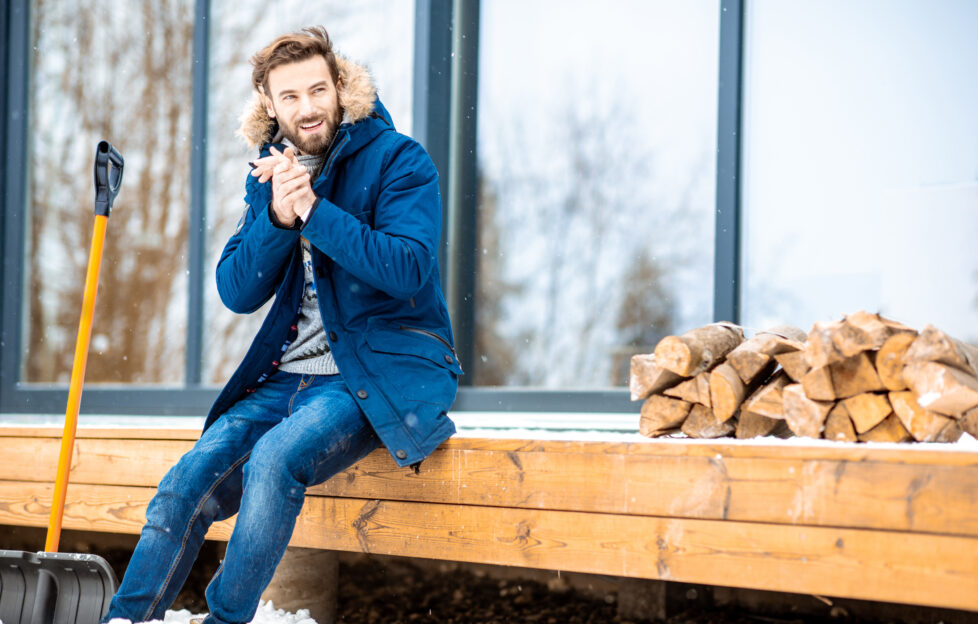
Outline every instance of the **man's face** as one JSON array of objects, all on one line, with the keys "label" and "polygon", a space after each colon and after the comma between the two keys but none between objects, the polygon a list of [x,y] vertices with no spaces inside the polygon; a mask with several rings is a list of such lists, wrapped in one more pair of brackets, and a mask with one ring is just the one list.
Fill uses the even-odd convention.
[{"label": "man's face", "polygon": [[337,90],[325,59],[318,55],[302,61],[278,66],[270,71],[267,78],[268,92],[265,99],[266,109],[269,115],[277,120],[284,136],[296,146],[302,154],[320,154],[326,151],[342,119]]}]

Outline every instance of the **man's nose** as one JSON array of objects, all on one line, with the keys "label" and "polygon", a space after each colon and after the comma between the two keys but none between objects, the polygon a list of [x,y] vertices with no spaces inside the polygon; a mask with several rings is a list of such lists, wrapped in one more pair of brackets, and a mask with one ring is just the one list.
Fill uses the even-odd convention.
[{"label": "man's nose", "polygon": [[299,112],[300,116],[306,116],[314,112],[315,109],[311,100],[308,96],[304,96],[300,98],[300,103]]}]

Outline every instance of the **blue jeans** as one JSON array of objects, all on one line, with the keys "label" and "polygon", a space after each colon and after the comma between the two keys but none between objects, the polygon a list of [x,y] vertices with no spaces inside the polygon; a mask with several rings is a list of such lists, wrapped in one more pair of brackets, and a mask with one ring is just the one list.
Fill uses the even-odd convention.
[{"label": "blue jeans", "polygon": [[147,509],[147,521],[121,584],[103,621],[117,617],[139,622],[162,618],[184,583],[211,524],[239,514],[223,562],[205,591],[210,613],[205,624],[244,624],[254,617],[261,594],[270,581],[290,539],[308,487],[324,481],[358,461],[380,445],[380,441],[339,376],[298,375],[279,371],[221,416],[165,476]]}]

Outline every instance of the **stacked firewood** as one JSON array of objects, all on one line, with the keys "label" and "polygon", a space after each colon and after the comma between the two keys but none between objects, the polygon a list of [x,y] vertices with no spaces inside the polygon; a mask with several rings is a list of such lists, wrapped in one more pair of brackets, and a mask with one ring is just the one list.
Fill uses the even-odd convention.
[{"label": "stacked firewood", "polygon": [[790,325],[759,332],[747,340],[741,327],[730,323],[715,323],[660,340],[653,353],[632,356],[630,388],[633,400],[643,400],[639,432],[652,438],[680,431],[695,438],[778,436],[799,436],[844,441],[889,441],[954,442],[965,432],[978,438],[978,347],[956,340],[930,324],[920,331],[881,316],[860,311],[836,322],[816,323],[808,334]]}]

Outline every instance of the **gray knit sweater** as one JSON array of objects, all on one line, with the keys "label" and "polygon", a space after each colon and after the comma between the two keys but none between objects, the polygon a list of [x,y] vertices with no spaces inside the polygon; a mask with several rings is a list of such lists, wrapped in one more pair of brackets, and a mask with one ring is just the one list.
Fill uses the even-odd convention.
[{"label": "gray knit sweater", "polygon": [[[280,370],[291,373],[325,375],[333,375],[339,373],[328,344],[319,308],[312,262],[311,247],[306,239],[302,237],[301,241],[305,282],[305,289],[297,325],[298,335],[280,359]],[[299,161],[308,169],[314,180],[317,176],[325,158],[325,154],[298,156]]]}]

